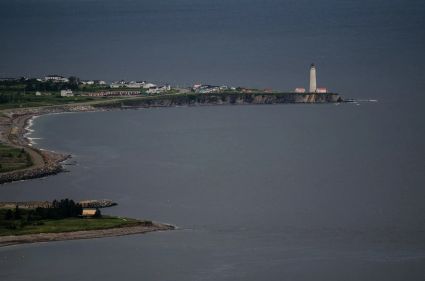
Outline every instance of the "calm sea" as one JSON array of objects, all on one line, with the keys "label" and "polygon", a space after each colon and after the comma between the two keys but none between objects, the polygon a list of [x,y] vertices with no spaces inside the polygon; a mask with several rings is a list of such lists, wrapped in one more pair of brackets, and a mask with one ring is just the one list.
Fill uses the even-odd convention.
[{"label": "calm sea", "polygon": [[308,66],[314,62],[317,66],[318,85],[354,98],[383,98],[387,100],[407,96],[416,98],[423,95],[425,84],[425,0],[203,0],[0,0],[0,33],[4,39],[0,45],[0,77],[20,76],[43,77],[48,74],[76,75],[84,79],[121,80],[145,80],[176,85],[191,85],[198,83],[292,90],[296,87],[308,87]]},{"label": "calm sea", "polygon": [[156,109],[43,116],[36,120],[33,134],[40,147],[74,154],[68,173],[46,178],[0,186],[0,200],[40,200],[69,197],[76,199],[108,198],[118,202],[118,206],[104,211],[111,214],[150,219],[178,225],[177,231],[125,237],[19,246],[0,249],[0,280],[327,280],[425,280],[425,113],[423,106],[425,99],[425,2],[421,0],[185,0],[178,1],[163,0],[0,0],[0,76],[43,76],[47,74],[77,75],[83,79],[144,80],[184,85],[207,83],[286,90],[308,86],[308,67],[313,61],[317,66],[318,85],[341,93],[344,97],[379,99],[378,104],[234,106]]},{"label": "calm sea", "polygon": [[400,104],[379,102],[373,103],[334,105],[287,105],[190,107],[53,115],[36,119],[33,137],[42,137],[38,142],[39,147],[73,153],[69,172],[46,178],[10,184],[0,187],[0,199],[5,200],[41,200],[67,197],[77,199],[107,198],[119,202],[118,206],[104,211],[110,214],[151,219],[178,225],[178,231],[124,237],[17,246],[0,249],[0,279],[7,280],[318,280],[423,280],[425,272],[424,142],[423,113],[413,109],[410,114],[400,113],[417,107],[412,103]]}]

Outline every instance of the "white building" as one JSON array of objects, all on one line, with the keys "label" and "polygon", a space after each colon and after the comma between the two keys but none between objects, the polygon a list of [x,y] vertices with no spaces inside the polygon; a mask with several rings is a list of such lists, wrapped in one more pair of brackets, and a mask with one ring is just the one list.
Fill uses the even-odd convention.
[{"label": "white building", "polygon": [[144,89],[148,89],[152,88],[157,87],[157,85],[152,83],[145,83],[143,86]]},{"label": "white building", "polygon": [[195,92],[198,93],[204,94],[211,93],[219,92],[221,91],[221,87],[219,86],[206,85],[202,85],[196,89]]},{"label": "white building", "polygon": [[194,91],[195,91],[201,87],[202,87],[202,84],[194,84],[192,88]]},{"label": "white building", "polygon": [[127,89],[128,88],[142,88],[145,84],[145,82],[138,82],[132,81],[126,84]]},{"label": "white building", "polygon": [[149,88],[146,92],[149,94],[157,94],[165,92],[171,90],[171,86],[169,85],[164,85],[166,86],[155,87],[157,86]]},{"label": "white building", "polygon": [[110,84],[110,88],[116,88],[125,87],[126,82],[123,80],[119,81],[116,81]]},{"label": "white building", "polygon": [[[115,82],[114,82],[110,84],[110,87],[113,88],[145,88],[146,84],[145,82],[139,82],[133,81],[127,82],[123,80]],[[151,84],[155,86],[157,85]],[[150,88],[150,87],[146,87],[148,88]]]},{"label": "white building", "polygon": [[44,77],[44,81],[60,82],[64,83],[68,83],[69,81],[69,79],[61,76],[59,75],[49,75]]},{"label": "white building", "polygon": [[317,88],[316,91],[316,93],[327,93],[328,92],[327,88]]},{"label": "white building", "polygon": [[306,89],[304,88],[295,88],[295,93],[305,93],[306,91]]},{"label": "white building", "polygon": [[65,90],[61,90],[60,94],[62,98],[63,97],[71,97],[75,95],[73,94],[72,90],[67,89]]}]

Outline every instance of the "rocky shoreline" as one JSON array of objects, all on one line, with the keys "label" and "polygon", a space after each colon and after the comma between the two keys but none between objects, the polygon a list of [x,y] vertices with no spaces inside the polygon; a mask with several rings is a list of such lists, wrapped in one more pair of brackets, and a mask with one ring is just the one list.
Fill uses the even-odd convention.
[{"label": "rocky shoreline", "polygon": [[64,171],[62,164],[65,160],[69,159],[71,155],[42,150],[33,147],[30,141],[26,136],[28,126],[32,117],[47,114],[70,112],[78,112],[99,111],[100,109],[85,105],[68,105],[64,106],[60,106],[37,108],[18,109],[5,113],[0,118],[0,141],[13,147],[22,148],[30,155],[33,162],[32,166],[27,168],[3,173],[0,174],[0,184],[16,181],[39,178],[60,173]]},{"label": "rocky shoreline", "polygon": [[151,225],[146,225],[142,224],[140,225],[116,228],[93,230],[69,232],[53,233],[46,233],[34,234],[20,235],[0,236],[0,247],[22,244],[46,242],[70,240],[99,238],[108,237],[141,234],[158,231],[163,231],[174,230],[175,228],[174,226],[167,224],[158,223],[154,223]]},{"label": "rocky shoreline", "polygon": [[50,166],[25,170],[16,171],[10,172],[0,175],[0,184],[17,181],[44,177],[57,174],[63,171],[63,167],[58,163],[57,164]]},{"label": "rocky shoreline", "polygon": [[141,108],[162,107],[185,106],[195,106],[228,105],[244,105],[299,104],[315,104],[336,103],[345,102],[338,93],[325,93],[321,94],[315,93],[234,93],[228,93],[224,94],[220,93],[198,94],[189,93],[191,94],[167,95],[156,97],[148,97],[144,99],[130,99],[124,100],[118,103],[116,102],[104,103],[98,106],[104,109],[107,108],[113,109],[114,108]]}]

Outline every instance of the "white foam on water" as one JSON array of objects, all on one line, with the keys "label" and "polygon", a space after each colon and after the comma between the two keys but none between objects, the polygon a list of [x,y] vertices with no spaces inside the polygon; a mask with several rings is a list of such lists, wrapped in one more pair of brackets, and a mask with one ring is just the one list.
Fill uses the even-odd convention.
[{"label": "white foam on water", "polygon": [[34,140],[42,139],[43,138],[33,137],[29,137],[36,131],[30,128],[34,125],[34,120],[40,116],[36,116],[33,116],[29,119],[25,128],[26,133],[24,135],[25,138],[29,140],[29,146],[33,146],[33,145],[37,144]]}]

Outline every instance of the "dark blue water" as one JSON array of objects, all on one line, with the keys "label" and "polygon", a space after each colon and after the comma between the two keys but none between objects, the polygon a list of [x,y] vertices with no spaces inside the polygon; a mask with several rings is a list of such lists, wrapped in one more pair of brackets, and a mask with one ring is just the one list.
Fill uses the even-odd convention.
[{"label": "dark blue water", "polygon": [[128,280],[354,280],[423,280],[425,264],[424,146],[423,114],[413,103],[370,103],[366,104],[326,105],[231,106],[155,109],[42,116],[35,122],[35,134],[41,147],[73,153],[76,166],[69,166],[70,172],[51,177],[6,185],[0,189],[0,200],[38,200],[68,197],[76,199],[107,198],[117,201],[119,205],[105,212],[172,223],[180,227],[178,231],[125,237],[19,246],[0,249],[0,279],[5,280],[90,280],[94,279],[115,280],[121,278]]},{"label": "dark blue water", "polygon": [[141,79],[183,85],[188,85],[199,82],[240,86],[291,90],[299,86],[308,87],[308,66],[314,61],[318,68],[318,85],[355,98],[393,98],[409,96],[422,96],[425,85],[425,54],[425,2],[421,0],[322,0],[318,1],[302,0],[142,0],[73,0],[0,0],[0,32],[3,39],[0,45],[0,76],[42,76],[46,74],[57,73],[68,76],[73,74],[85,79]]},{"label": "dark blue water", "polygon": [[9,280],[278,280],[425,280],[425,208],[423,203],[425,176],[424,90],[425,86],[425,2],[421,0],[324,0],[318,1],[240,0],[124,1],[102,0],[0,0],[0,76],[43,76],[47,74],[77,75],[84,79],[131,79],[187,85],[197,82],[289,90],[299,86],[307,87],[309,66],[313,61],[317,65],[319,85],[351,98],[375,98],[379,103],[355,105],[301,105],[177,108],[114,112],[54,115],[38,118],[34,127],[39,146],[73,154],[76,165],[68,167],[70,172],[47,178],[10,184],[0,187],[0,200],[41,200],[68,197],[76,199],[111,198],[120,205],[107,211],[113,214],[152,219],[179,225],[180,231],[126,237],[20,246],[0,249],[0,280]]}]

